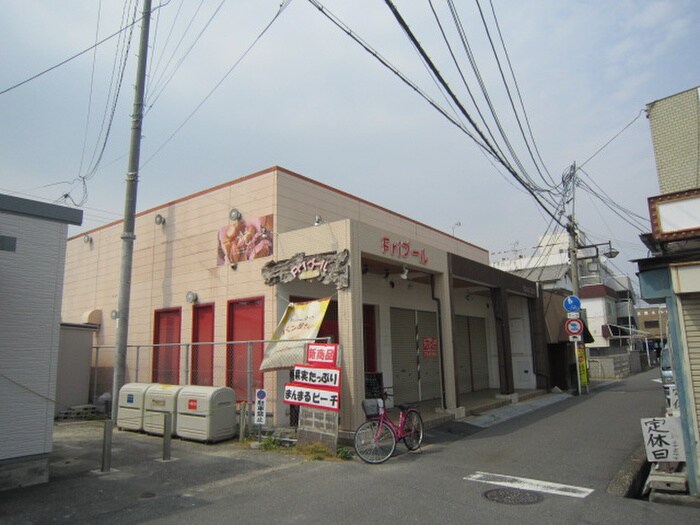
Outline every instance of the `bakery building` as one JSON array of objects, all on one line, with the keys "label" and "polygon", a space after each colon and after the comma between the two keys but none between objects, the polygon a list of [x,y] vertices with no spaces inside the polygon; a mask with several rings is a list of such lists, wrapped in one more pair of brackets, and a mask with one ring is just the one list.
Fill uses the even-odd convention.
[{"label": "bakery building", "polygon": [[[318,335],[339,343],[340,393],[339,428],[352,431],[364,420],[361,404],[369,384],[394,388],[394,403],[422,402],[431,409],[460,414],[466,396],[487,389],[505,395],[549,386],[542,316],[535,283],[490,267],[488,251],[404,216],[282,168],[273,167],[136,214],[126,381],[223,386],[233,387],[240,402],[255,388],[266,389],[269,424],[289,427],[291,407],[283,401],[284,384],[290,381],[290,367],[278,364],[261,368],[273,337],[290,304],[309,305],[328,299]],[[122,225],[121,220],[68,239],[62,321],[102,320],[96,333],[92,391],[95,396],[110,390],[116,328]]]}]

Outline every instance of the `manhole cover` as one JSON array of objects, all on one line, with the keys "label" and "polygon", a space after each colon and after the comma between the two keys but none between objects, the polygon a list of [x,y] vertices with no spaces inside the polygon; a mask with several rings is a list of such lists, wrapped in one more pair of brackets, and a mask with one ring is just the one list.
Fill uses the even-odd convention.
[{"label": "manhole cover", "polygon": [[538,503],[544,500],[542,494],[535,492],[517,489],[506,489],[502,488],[490,490],[484,493],[483,496],[490,501],[507,504],[516,505],[525,505]]}]

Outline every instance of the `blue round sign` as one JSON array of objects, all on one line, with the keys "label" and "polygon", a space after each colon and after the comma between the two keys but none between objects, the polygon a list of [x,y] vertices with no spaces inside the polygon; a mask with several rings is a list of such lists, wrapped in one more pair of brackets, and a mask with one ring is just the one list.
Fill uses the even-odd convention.
[{"label": "blue round sign", "polygon": [[262,400],[266,398],[266,394],[265,390],[259,389],[261,390],[257,390],[256,394],[258,399]]},{"label": "blue round sign", "polygon": [[576,312],[580,311],[581,307],[581,302],[579,297],[575,295],[568,295],[563,302],[564,309],[568,312]]}]

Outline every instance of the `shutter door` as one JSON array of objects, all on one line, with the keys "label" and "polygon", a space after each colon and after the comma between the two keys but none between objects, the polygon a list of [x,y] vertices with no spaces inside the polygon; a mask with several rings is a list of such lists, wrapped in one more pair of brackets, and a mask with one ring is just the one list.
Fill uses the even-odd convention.
[{"label": "shutter door", "polygon": [[683,321],[685,329],[687,349],[690,366],[690,375],[692,386],[692,395],[698,420],[700,420],[700,295],[696,294],[681,297],[681,304],[683,311]]},{"label": "shutter door", "polygon": [[[435,312],[418,311],[419,344],[421,349],[420,357],[421,367],[421,396],[422,400],[441,398],[441,381],[439,348],[437,324],[437,318]],[[429,351],[427,357],[423,349],[424,339],[430,339],[435,347],[435,351]]]},{"label": "shutter door", "polygon": [[456,316],[454,328],[454,340],[458,388],[460,394],[464,394],[472,392],[471,368],[471,359],[469,345],[469,322],[467,316]]},{"label": "shutter door", "polygon": [[416,366],[415,317],[415,312],[411,310],[391,308],[391,317],[392,358],[394,403],[407,403],[417,401],[418,397]]},{"label": "shutter door", "polygon": [[486,331],[486,323],[485,318],[469,317],[469,334],[470,348],[472,360],[473,382],[473,391],[485,390],[489,388],[488,355]]}]

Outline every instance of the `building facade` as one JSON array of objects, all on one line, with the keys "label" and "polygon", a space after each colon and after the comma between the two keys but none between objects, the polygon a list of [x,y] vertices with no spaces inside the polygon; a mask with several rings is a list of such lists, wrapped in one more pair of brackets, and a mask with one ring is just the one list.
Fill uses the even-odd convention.
[{"label": "building facade", "polygon": [[[288,368],[262,371],[260,365],[273,335],[289,304],[329,298],[329,305],[318,335],[340,343],[341,393],[340,428],[353,431],[364,419],[361,406],[369,380],[394,388],[395,402],[433,401],[438,409],[459,413],[462,395],[489,388],[508,396],[518,390],[547,386],[547,365],[541,358],[542,332],[537,320],[537,290],[532,282],[490,268],[486,250],[363,200],[276,166],[137,214],[129,325],[126,381],[231,386],[242,401],[253,388],[266,388],[271,424],[287,426],[292,412],[283,399],[284,384],[290,380]],[[117,281],[119,277],[121,221],[69,238],[66,268],[66,295],[63,305],[63,322],[75,322],[102,313],[103,322],[96,335],[97,361],[95,376],[100,385],[90,387],[98,394],[108,391],[117,319]]]},{"label": "building facade", "polygon": [[640,236],[653,256],[637,262],[643,299],[653,305],[666,305],[668,328],[665,335],[670,349],[678,395],[679,409],[686,453],[687,478],[690,495],[700,496],[700,222],[700,123],[698,116],[700,109],[700,88],[695,88],[651,103],[647,106],[661,194],[648,199],[652,232]]},{"label": "building facade", "polygon": [[9,489],[48,481],[49,454],[52,450],[53,420],[55,407],[59,346],[60,318],[68,224],[78,225],[82,223],[82,211],[0,194],[0,334],[0,396],[3,401],[0,405],[0,490]]}]

